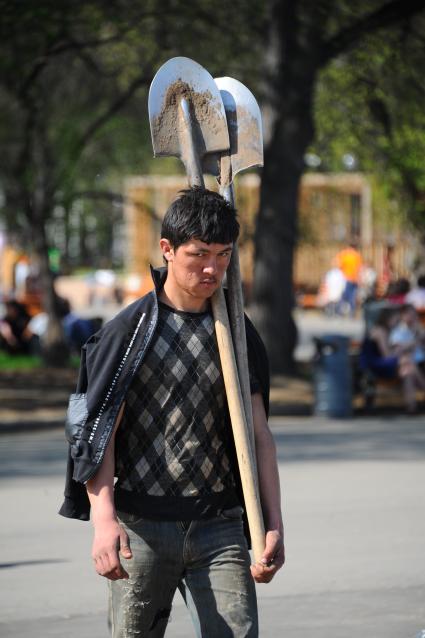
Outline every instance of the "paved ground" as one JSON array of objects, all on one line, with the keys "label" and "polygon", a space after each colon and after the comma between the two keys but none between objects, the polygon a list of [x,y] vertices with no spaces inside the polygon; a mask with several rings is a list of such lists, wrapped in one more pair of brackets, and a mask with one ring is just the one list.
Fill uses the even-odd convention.
[{"label": "paved ground", "polygon": [[[278,448],[286,526],[287,565],[271,585],[258,587],[262,637],[304,638],[311,635],[320,638],[416,638],[425,628],[425,515],[423,486],[425,477],[425,418],[408,418],[389,410],[374,418],[357,417],[343,422],[310,417],[313,400],[311,385],[303,379],[275,379],[272,390],[272,425]],[[61,500],[66,449],[61,430],[67,396],[75,383],[75,371],[43,372],[39,379],[36,372],[18,377],[0,374],[0,507],[3,514],[0,532],[0,636],[13,637],[101,638],[107,636],[105,582],[93,572],[90,559],[91,524],[62,519],[56,513]],[[302,334],[296,357],[301,361],[309,360],[314,351],[312,336],[337,332],[358,338],[363,328],[360,320],[331,322],[316,313],[301,314],[296,318]],[[177,597],[166,636],[188,638],[194,634],[182,602]]]},{"label": "paved ground", "polygon": [[[313,635],[322,638],[414,638],[425,626],[425,514],[423,489],[425,474],[425,423],[421,417],[396,417],[334,421],[306,417],[271,418],[278,449],[285,509],[288,560],[286,567],[271,585],[258,587],[262,636],[295,638]],[[10,637],[102,638],[108,635],[105,620],[106,594],[104,581],[92,572],[90,557],[91,524],[65,520],[56,515],[62,493],[65,450],[61,430],[48,431],[0,435],[0,507],[4,514],[0,534],[0,635]],[[188,638],[194,634],[181,600],[176,600],[167,637]]]}]

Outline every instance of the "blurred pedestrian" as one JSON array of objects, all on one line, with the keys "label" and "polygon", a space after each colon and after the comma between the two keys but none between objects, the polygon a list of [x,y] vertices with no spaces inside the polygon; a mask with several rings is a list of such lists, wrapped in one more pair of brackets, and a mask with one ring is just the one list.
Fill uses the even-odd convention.
[{"label": "blurred pedestrian", "polygon": [[82,347],[87,341],[101,326],[97,324],[95,320],[81,317],[72,311],[70,303],[67,299],[61,299],[61,307],[62,323],[66,340],[72,352],[79,354]]},{"label": "blurred pedestrian", "polygon": [[398,279],[389,283],[387,290],[385,294],[385,298],[389,301],[396,304],[404,304],[406,301],[406,297],[410,290],[410,284],[407,278],[402,277]]},{"label": "blurred pedestrian", "polygon": [[377,289],[377,281],[378,279],[376,270],[369,264],[364,263],[362,267],[360,272],[359,283],[359,297],[362,303],[368,302],[376,299]]},{"label": "blurred pedestrian", "polygon": [[425,362],[425,330],[421,324],[416,310],[412,305],[406,304],[400,310],[399,320],[397,324],[390,332],[389,340],[392,347],[399,353],[405,352],[411,354],[413,361],[421,367]]},{"label": "blurred pedestrian", "polygon": [[360,274],[363,262],[356,241],[351,241],[349,246],[343,249],[336,255],[335,260],[336,265],[342,272],[346,281],[345,286],[339,306],[340,314],[346,314],[346,310],[353,317],[356,311],[357,299],[357,295],[359,284]]},{"label": "blurred pedestrian", "polygon": [[317,304],[322,308],[327,315],[332,316],[337,315],[339,306],[346,284],[346,280],[340,268],[335,266],[326,272],[320,287]]},{"label": "blurred pedestrian", "polygon": [[425,378],[414,358],[411,344],[394,344],[391,340],[390,336],[399,323],[401,314],[399,309],[385,308],[380,312],[375,323],[370,328],[363,342],[360,355],[360,363],[363,369],[369,370],[379,378],[392,379],[401,378],[403,394],[406,410],[410,415],[417,412],[416,389],[425,390]]},{"label": "blurred pedestrian", "polygon": [[[102,320],[98,318],[84,318],[79,316],[72,311],[70,303],[66,298],[58,298],[61,322],[63,327],[65,339],[71,351],[76,354],[79,354],[82,347],[86,342],[102,325]],[[42,345],[47,333],[48,325],[48,316],[46,312],[42,311],[31,318],[29,325],[30,330],[38,336]]]},{"label": "blurred pedestrian", "polygon": [[416,285],[407,293],[405,298],[405,302],[414,306],[417,310],[421,310],[425,309],[425,275],[420,275],[417,279]]},{"label": "blurred pedestrian", "polygon": [[34,354],[38,352],[38,338],[29,327],[30,316],[23,304],[15,300],[8,300],[4,302],[5,310],[5,314],[0,320],[0,348],[11,354]]}]

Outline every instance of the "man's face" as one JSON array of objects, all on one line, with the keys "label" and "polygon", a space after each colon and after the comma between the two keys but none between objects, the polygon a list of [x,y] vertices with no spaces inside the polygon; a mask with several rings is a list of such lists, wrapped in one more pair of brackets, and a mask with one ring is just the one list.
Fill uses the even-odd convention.
[{"label": "man's face", "polygon": [[177,291],[200,301],[208,299],[220,285],[230,261],[232,249],[232,243],[226,244],[213,243],[209,244],[197,239],[193,239],[181,245],[175,251],[167,239],[161,239],[160,244],[165,258],[168,264],[168,274],[167,281],[175,287]]}]

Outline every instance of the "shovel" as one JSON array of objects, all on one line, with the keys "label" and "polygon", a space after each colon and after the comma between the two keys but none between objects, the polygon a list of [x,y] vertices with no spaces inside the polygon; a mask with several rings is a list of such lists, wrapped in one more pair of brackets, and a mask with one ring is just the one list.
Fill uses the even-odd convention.
[{"label": "shovel", "polygon": [[230,145],[223,102],[218,88],[209,73],[200,65],[189,58],[175,57],[166,62],[157,72],[150,86],[148,105],[152,142],[155,157],[162,156],[177,156],[183,161],[190,186],[203,186],[202,159],[209,153],[220,153],[229,149]]},{"label": "shovel", "polygon": [[[215,174],[220,184],[220,193],[234,206],[234,194],[233,181],[236,174],[251,167],[263,165],[263,143],[261,113],[257,102],[254,96],[248,88],[238,80],[228,77],[214,79],[220,91],[226,112],[230,141],[230,150],[219,159],[210,155],[205,158],[204,167],[207,171]],[[252,449],[255,449],[253,420],[250,396],[250,386],[248,370],[248,361],[244,314],[244,304],[240,274],[238,250],[236,245],[233,250],[231,262],[227,271],[227,281],[229,293],[229,313],[239,377]]]},{"label": "shovel", "polygon": [[[208,154],[215,156],[215,163],[230,146],[225,112],[220,92],[211,75],[197,63],[187,58],[179,57],[170,60],[159,69],[151,84],[148,104],[152,139],[155,156],[171,155],[179,157],[184,163],[190,186],[204,186],[202,162],[208,163]],[[255,560],[260,560],[264,549],[264,528],[255,470],[254,456],[250,441],[238,376],[224,294],[221,287],[213,296],[212,303],[216,333],[240,474]]]},{"label": "shovel", "polygon": [[[241,171],[256,166],[263,166],[263,142],[261,114],[258,104],[253,94],[246,86],[236,79],[228,77],[215,78],[215,82],[219,89],[226,113],[230,142],[229,154],[231,159],[229,169],[225,157],[218,158],[211,155],[207,156],[203,163],[204,171],[215,175],[219,181],[222,192],[227,188],[232,188],[234,177]],[[221,165],[218,159],[225,160],[226,171]]]}]

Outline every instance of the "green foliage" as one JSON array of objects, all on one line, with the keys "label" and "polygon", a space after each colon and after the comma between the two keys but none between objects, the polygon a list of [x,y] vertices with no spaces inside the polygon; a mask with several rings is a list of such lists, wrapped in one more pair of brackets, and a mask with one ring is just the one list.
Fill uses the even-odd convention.
[{"label": "green foliage", "polygon": [[234,74],[242,79],[249,74],[252,84],[259,76],[257,61],[264,21],[263,3],[257,0],[248,5],[240,0],[231,3],[200,0],[196,3],[179,0],[145,0],[142,4],[129,0],[89,0],[83,3],[46,0],[22,0],[18,3],[0,1],[0,141],[2,148],[0,159],[0,178],[5,197],[4,213],[9,226],[27,240],[31,240],[34,223],[48,223],[57,205],[68,208],[78,192],[121,188],[120,179],[129,174],[174,172],[181,169],[176,160],[153,161],[147,110],[147,93],[152,77],[161,64],[173,55],[187,55],[206,65],[212,74]]},{"label": "green foliage", "polygon": [[316,137],[312,150],[322,158],[322,169],[336,171],[343,169],[342,157],[349,152],[357,158],[357,168],[374,176],[381,203],[389,216],[394,215],[394,201],[398,203],[399,216],[408,218],[410,223],[420,229],[425,229],[425,166],[423,159],[425,152],[425,113],[423,106],[425,95],[425,83],[423,73],[425,58],[423,37],[425,21],[423,15],[417,17],[413,23],[402,24],[398,27],[365,37],[363,45],[336,59],[321,73],[317,87],[315,107]]}]

